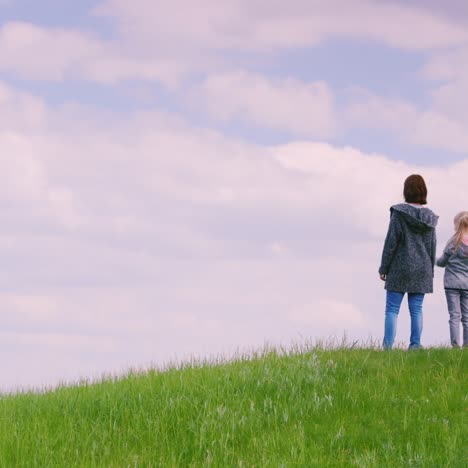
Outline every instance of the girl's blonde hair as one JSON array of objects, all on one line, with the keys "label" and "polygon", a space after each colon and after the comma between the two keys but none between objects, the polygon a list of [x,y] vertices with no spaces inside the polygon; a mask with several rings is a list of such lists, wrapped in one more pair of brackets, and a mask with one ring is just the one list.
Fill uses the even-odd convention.
[{"label": "girl's blonde hair", "polygon": [[453,238],[455,245],[455,252],[458,250],[462,242],[464,236],[468,231],[468,211],[464,211],[457,214],[454,219],[455,234]]}]

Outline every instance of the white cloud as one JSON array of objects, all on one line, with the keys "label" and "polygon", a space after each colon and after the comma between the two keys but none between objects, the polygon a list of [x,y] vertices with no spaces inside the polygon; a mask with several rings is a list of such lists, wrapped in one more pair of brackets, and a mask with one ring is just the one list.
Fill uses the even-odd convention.
[{"label": "white cloud", "polygon": [[312,136],[329,137],[335,130],[335,119],[332,93],[327,84],[323,82],[305,83],[293,78],[275,80],[251,73],[239,71],[240,72],[212,75],[206,78],[201,85],[195,88],[192,95],[197,104],[201,107],[205,107],[210,115],[221,120],[238,120],[260,127],[264,127],[284,131],[301,136]]},{"label": "white cloud", "polygon": [[62,185],[53,183],[49,180],[44,159],[37,157],[37,148],[34,143],[42,131],[46,136],[49,123],[49,113],[43,100],[29,94],[17,91],[0,82],[0,164],[2,172],[2,182],[0,188],[0,197],[7,202],[1,214],[4,232],[10,232],[20,226],[22,230],[30,230],[35,222],[51,228],[61,226],[62,228],[79,225],[81,221],[78,208],[70,190]]},{"label": "white cloud", "polygon": [[282,48],[312,46],[332,37],[351,37],[375,40],[394,47],[410,49],[428,49],[466,43],[468,39],[467,30],[443,18],[438,17],[425,10],[407,6],[361,0],[343,1],[293,0],[286,3],[268,0],[229,0],[221,2],[214,0],[203,0],[193,4],[180,0],[170,2],[147,0],[136,0],[130,4],[124,0],[107,0],[95,9],[97,14],[116,18],[122,35],[132,41],[154,41],[157,47],[163,44],[171,50],[190,49],[220,50],[224,49],[267,50]]},{"label": "white cloud", "polygon": [[418,109],[413,103],[397,98],[386,98],[366,92],[358,92],[355,100],[346,107],[343,113],[342,126],[350,128],[374,128],[387,130],[394,133],[404,141],[419,145],[427,146],[462,154],[468,152],[468,137],[465,130],[465,120],[460,113],[454,112],[457,108],[455,90],[460,97],[458,108],[462,114],[464,112],[459,106],[463,99],[463,93],[458,94],[462,90],[455,88],[454,90],[450,84],[433,93],[436,98],[434,105],[427,109]]},{"label": "white cloud", "polygon": [[0,29],[0,71],[29,79],[56,81],[71,80],[85,80],[103,83],[116,83],[127,80],[159,81],[170,87],[176,86],[187,75],[235,69],[239,62],[227,51],[276,52],[281,50],[316,46],[331,38],[354,38],[380,42],[392,47],[414,50],[428,50],[465,45],[468,41],[468,31],[459,25],[422,9],[412,7],[361,0],[344,1],[294,0],[287,3],[268,0],[229,0],[221,2],[214,0],[203,0],[193,3],[182,0],[168,1],[136,0],[130,3],[125,0],[107,0],[97,6],[93,13],[115,20],[117,33],[114,39],[106,39],[83,29],[49,28],[22,22],[5,22]]},{"label": "white cloud", "polygon": [[[326,2],[296,0],[291,3],[235,0],[224,2],[205,0],[195,6],[186,2],[152,2],[142,0],[130,3],[119,0],[108,0],[96,8],[95,14],[114,18],[118,27],[116,38],[112,40],[79,29],[49,28],[18,22],[6,22],[0,29],[0,71],[26,79],[58,81],[88,80],[106,84],[114,84],[124,81],[159,81],[170,87],[184,84],[183,78],[201,76],[202,82],[194,91],[196,104],[215,118],[240,121],[246,124],[281,131],[294,136],[327,138],[338,133],[343,127],[381,128],[395,132],[407,142],[463,153],[468,147],[468,141],[464,131],[466,120],[467,71],[463,65],[466,54],[467,30],[423,9],[386,3],[355,0],[348,2]],[[347,109],[341,109],[334,102],[333,93],[327,83],[320,81],[308,83],[293,78],[275,79],[240,70],[237,58],[225,50],[266,52],[265,57],[281,49],[314,46],[332,37],[363,38],[384,43],[393,47],[431,50],[433,54],[424,72],[424,76],[448,81],[434,90],[432,107],[419,109],[411,103],[364,93]],[[0,89],[0,124],[11,129],[16,123],[38,128],[44,125],[44,104],[40,99],[17,92],[13,99],[5,86]],[[220,189],[220,197],[230,197],[230,189],[225,187]],[[179,96],[186,97],[188,92],[182,89]]]},{"label": "white cloud", "polygon": [[26,79],[55,81],[74,80],[85,80],[111,84],[121,81],[132,79],[160,81],[171,86],[177,80],[183,65],[169,58],[156,60],[128,49],[124,43],[106,41],[83,31],[60,28],[47,28],[19,22],[9,22],[0,27],[0,71],[12,73]]},{"label": "white cloud", "polygon": [[468,50],[466,47],[457,47],[457,48],[441,51],[434,54],[426,65],[423,71],[425,77],[436,80],[455,80],[468,75],[468,68],[467,64]]},{"label": "white cloud", "polygon": [[44,101],[40,98],[31,95],[27,93],[17,91],[8,86],[0,81],[0,128],[3,132],[8,129],[11,130],[18,128],[24,129],[24,127],[31,128],[40,128],[45,123],[46,113],[46,107]]},{"label": "white cloud", "polygon": [[441,113],[449,118],[458,122],[465,128],[468,123],[468,114],[467,110],[468,102],[468,48],[463,47],[452,50],[436,53],[429,61],[423,71],[423,76],[430,80],[434,80],[436,84],[435,88],[432,94],[432,103],[435,110]]}]

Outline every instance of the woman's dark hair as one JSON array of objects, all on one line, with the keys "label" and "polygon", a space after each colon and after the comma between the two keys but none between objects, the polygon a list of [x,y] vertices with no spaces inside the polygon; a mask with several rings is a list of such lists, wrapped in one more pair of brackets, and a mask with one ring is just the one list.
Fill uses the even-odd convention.
[{"label": "woman's dark hair", "polygon": [[421,175],[410,175],[406,180],[404,184],[404,195],[406,203],[413,203],[417,204],[426,205],[427,203],[427,189],[425,181]]}]

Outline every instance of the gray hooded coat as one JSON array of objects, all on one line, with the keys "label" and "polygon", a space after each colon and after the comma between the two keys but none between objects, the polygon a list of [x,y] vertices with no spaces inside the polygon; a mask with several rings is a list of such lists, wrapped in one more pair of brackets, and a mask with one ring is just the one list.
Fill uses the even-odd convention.
[{"label": "gray hooded coat", "polygon": [[404,203],[390,207],[391,217],[388,232],[385,242],[379,273],[386,275],[385,289],[389,291],[412,293],[432,293],[436,250],[436,227],[439,219],[429,208],[417,207]]}]

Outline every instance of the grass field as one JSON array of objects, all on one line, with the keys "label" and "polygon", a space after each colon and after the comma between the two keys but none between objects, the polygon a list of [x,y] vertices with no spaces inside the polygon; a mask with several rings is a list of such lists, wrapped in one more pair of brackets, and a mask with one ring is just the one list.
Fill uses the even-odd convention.
[{"label": "grass field", "polygon": [[398,350],[390,352],[368,349],[345,349],[325,350],[316,348],[300,352],[279,353],[272,351],[226,363],[204,363],[161,371],[152,371],[98,383],[59,388],[49,392],[0,396],[0,467],[143,466],[289,467],[298,466],[414,467],[468,467],[468,350],[432,349],[409,352]]}]

